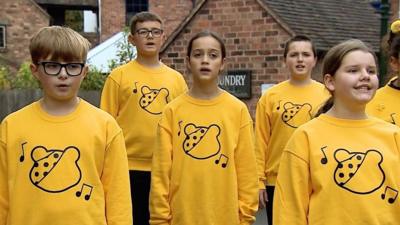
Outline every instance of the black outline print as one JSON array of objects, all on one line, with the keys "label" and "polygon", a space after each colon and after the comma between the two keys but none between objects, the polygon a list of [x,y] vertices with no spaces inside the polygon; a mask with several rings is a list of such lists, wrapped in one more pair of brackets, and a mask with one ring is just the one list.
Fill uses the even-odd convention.
[{"label": "black outline print", "polygon": [[[221,154],[219,158],[216,160],[215,159],[215,164],[216,164],[218,165],[221,161],[221,166],[222,168],[226,168],[228,164],[229,159],[226,155],[222,154]],[[225,162],[222,162],[222,160],[223,159],[225,159]]]},{"label": "black outline print", "polygon": [[[290,102],[286,102],[283,106],[284,110],[281,115],[281,120],[287,125],[293,128],[296,128],[308,121],[312,118],[312,113],[311,115],[312,109],[312,108],[311,104],[307,103],[302,104],[298,104]],[[299,111],[300,112],[305,106],[309,106],[308,112],[309,118],[309,120],[305,120],[302,124],[290,124],[290,120],[291,122],[292,118],[295,118]],[[289,113],[290,110],[290,118],[288,118],[287,114]]]},{"label": "black outline print", "polygon": [[322,157],[320,161],[322,162],[320,163],[324,165],[328,163],[328,159],[326,154],[324,150],[328,147],[326,146],[322,146],[324,147],[320,147],[322,148],[320,149],[324,156]]},{"label": "black outline print", "polygon": [[[219,136],[221,132],[221,128],[217,125],[216,124],[212,124],[209,126],[197,126],[192,123],[190,123],[185,126],[184,131],[184,132],[186,136],[182,144],[183,151],[188,155],[193,158],[201,160],[210,158],[220,153],[221,146],[219,139]],[[203,137],[207,135],[208,131],[213,127],[217,127],[218,131],[217,135],[214,137],[209,137],[211,138],[215,138],[218,144],[217,149],[212,150],[210,154],[209,155],[200,157],[199,155],[192,155],[191,153],[192,149],[199,145],[197,144],[202,141]],[[192,138],[190,137],[193,136],[193,140],[198,140],[191,146],[187,146],[189,145],[188,141]],[[203,134],[199,137],[191,135],[194,134],[198,132],[199,131]],[[189,149],[185,148],[187,147],[191,147]],[[192,127],[194,128],[192,131]]]},{"label": "black outline print", "polygon": [[[52,149],[47,151],[47,148],[43,146],[37,146],[31,150],[31,159],[33,160],[33,164],[29,174],[29,178],[33,185],[46,192],[55,193],[63,192],[77,185],[80,181],[82,177],[82,173],[80,168],[78,164],[80,157],[80,152],[78,148],[74,146],[69,146],[62,150],[56,150]],[[74,162],[69,163],[75,163],[77,176],[71,180],[71,183],[62,188],[60,187],[43,186],[41,183],[52,171],[60,162],[67,151],[74,151],[78,154]],[[35,181],[31,178],[34,177],[39,176],[39,173],[34,169],[40,166],[51,168],[49,170],[44,172],[42,177],[39,181]],[[49,165],[46,161],[49,157],[53,157],[58,160],[52,164],[54,165]],[[43,154],[40,157],[42,158],[37,158],[38,151],[42,151]],[[60,179],[63,179],[63,174],[60,174]]]},{"label": "black outline print", "polygon": [[[152,89],[148,86],[142,86],[141,91],[142,95],[140,99],[139,100],[139,106],[143,109],[149,113],[156,115],[158,115],[162,113],[162,110],[161,110],[157,112],[153,112],[148,109],[148,106],[150,106],[158,96],[162,90],[165,90],[167,94],[166,94],[165,98],[165,102],[164,106],[168,103],[169,90],[167,88],[153,89]],[[153,96],[155,97],[151,98],[151,94],[155,95]],[[145,88],[149,90],[146,92],[145,92]],[[149,102],[148,100],[149,96],[151,100]],[[165,108],[164,107],[160,107],[163,108]]]},{"label": "black outline print", "polygon": [[20,162],[23,162],[25,158],[25,152],[24,145],[28,143],[27,142],[23,142],[21,145],[22,151],[21,149],[22,153],[19,159]]},{"label": "black outline print", "polygon": [[80,190],[75,193],[78,198],[82,195],[83,191],[85,186],[90,189],[89,193],[85,195],[84,194],[84,198],[86,201],[90,200],[90,198],[92,194],[93,188],[94,187],[88,184],[84,183],[83,183]]},{"label": "black outline print", "polygon": [[[351,152],[345,149],[341,148],[335,151],[334,156],[335,159],[338,164],[333,174],[333,178],[336,184],[340,187],[353,193],[360,194],[368,194],[373,192],[379,189],[383,184],[385,180],[385,174],[381,166],[383,159],[382,154],[378,151],[373,149],[369,150],[364,153],[360,152]],[[377,165],[366,165],[367,167],[376,166],[376,168],[382,177],[382,179],[368,180],[373,184],[369,184],[370,187],[366,188],[366,183],[358,183],[354,185],[354,181],[352,187],[349,187],[348,182],[357,176],[357,174],[368,156],[369,153],[371,158],[373,153],[378,155],[380,159]],[[337,176],[341,178],[346,175],[340,172],[343,170],[348,170],[350,169],[355,169],[354,173],[352,172],[348,174],[348,179],[344,182],[338,181]],[[349,163],[345,163],[351,160],[352,161],[358,161],[357,164]],[[360,176],[367,176],[370,174],[361,174]]]},{"label": "black outline print", "polygon": [[397,125],[394,115],[396,115],[396,113],[393,113],[391,114],[390,115],[392,121],[390,122],[395,125]]}]

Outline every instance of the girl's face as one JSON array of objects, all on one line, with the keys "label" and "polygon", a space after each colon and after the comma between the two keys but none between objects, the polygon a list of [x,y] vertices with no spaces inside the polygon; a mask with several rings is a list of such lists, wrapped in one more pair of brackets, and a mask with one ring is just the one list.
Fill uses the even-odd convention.
[{"label": "girl's face", "polygon": [[291,75],[291,77],[297,80],[301,80],[309,78],[314,67],[316,63],[316,58],[313,52],[311,43],[307,41],[295,41],[290,44],[288,48],[288,52],[285,59],[285,63]]},{"label": "girl's face", "polygon": [[333,93],[335,105],[340,105],[348,107],[361,106],[365,106],[373,97],[378,86],[377,68],[374,57],[371,53],[359,50],[355,50],[344,56],[340,66],[334,75],[326,74],[324,77],[324,81],[326,86],[331,93]]},{"label": "girl's face", "polygon": [[190,53],[190,57],[187,60],[187,65],[193,76],[193,81],[195,82],[206,83],[213,82],[217,83],[219,73],[223,70],[225,62],[225,58],[222,58],[221,45],[216,39],[211,36],[206,36],[195,39],[192,44],[192,49]]}]

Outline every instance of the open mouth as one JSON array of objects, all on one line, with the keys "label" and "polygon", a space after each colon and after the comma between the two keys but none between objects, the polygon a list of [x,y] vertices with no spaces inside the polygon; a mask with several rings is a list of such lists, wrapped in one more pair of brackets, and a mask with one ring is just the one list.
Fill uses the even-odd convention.
[{"label": "open mouth", "polygon": [[303,65],[296,65],[296,69],[304,69],[306,67]]},{"label": "open mouth", "polygon": [[147,44],[146,42],[146,46],[154,46],[156,44],[152,42],[148,42]]},{"label": "open mouth", "polygon": [[202,68],[201,67],[200,72],[211,72],[211,69],[207,68]]},{"label": "open mouth", "polygon": [[358,85],[360,86],[356,86],[355,89],[357,90],[361,90],[368,91],[372,89],[370,85]]}]

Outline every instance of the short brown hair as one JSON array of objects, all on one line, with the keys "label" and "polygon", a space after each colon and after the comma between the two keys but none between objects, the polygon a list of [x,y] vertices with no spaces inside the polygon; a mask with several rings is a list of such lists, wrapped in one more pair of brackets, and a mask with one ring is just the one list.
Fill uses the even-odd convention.
[{"label": "short brown hair", "polygon": [[31,56],[32,62],[36,65],[40,60],[51,56],[51,60],[55,60],[76,61],[82,62],[86,61],[87,54],[90,47],[89,41],[78,33],[70,28],[66,27],[56,26],[50,26],[48,27],[43,27],[31,38],[29,48]]},{"label": "short brown hair", "polygon": [[140,12],[136,14],[131,18],[130,23],[130,33],[133,34],[135,33],[137,23],[141,23],[149,21],[154,21],[158,22],[162,25],[163,24],[161,18],[156,14],[150,12],[144,11],[145,12]]}]

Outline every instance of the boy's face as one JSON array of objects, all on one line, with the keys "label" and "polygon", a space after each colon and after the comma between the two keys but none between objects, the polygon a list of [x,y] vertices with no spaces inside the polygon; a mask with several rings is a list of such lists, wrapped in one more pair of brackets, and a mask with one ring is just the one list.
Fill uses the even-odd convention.
[{"label": "boy's face", "polygon": [[129,34],[129,41],[132,45],[136,46],[138,54],[145,56],[158,56],[162,43],[165,37],[160,23],[156,21],[147,21],[143,22],[138,22],[136,25],[136,29],[134,33]]},{"label": "boy's face", "polygon": [[39,60],[37,64],[30,64],[31,71],[33,75],[40,83],[43,89],[44,97],[52,100],[58,102],[63,102],[75,99],[78,93],[80,85],[82,81],[86,75],[88,70],[87,66],[82,62],[75,61],[73,62],[66,62],[62,60],[56,60],[58,61],[51,60],[50,61],[51,57],[47,57],[47,59]]}]

